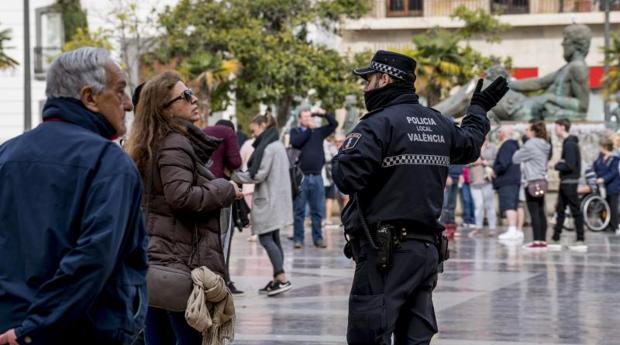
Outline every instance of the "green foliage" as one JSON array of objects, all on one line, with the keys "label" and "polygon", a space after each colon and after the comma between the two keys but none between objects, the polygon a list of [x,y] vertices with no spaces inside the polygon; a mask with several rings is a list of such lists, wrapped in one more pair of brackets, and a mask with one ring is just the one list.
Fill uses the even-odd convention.
[{"label": "green foliage", "polygon": [[80,29],[87,30],[88,26],[86,13],[81,7],[80,0],[56,0],[56,8],[62,13],[64,28],[65,42],[69,42],[73,40],[74,35],[76,35]]},{"label": "green foliage", "polygon": [[5,69],[12,68],[19,65],[18,61],[12,58],[3,51],[9,47],[5,47],[5,42],[10,41],[11,37],[11,29],[5,29],[0,31],[0,70]]},{"label": "green foliage", "polygon": [[614,33],[611,37],[609,49],[605,50],[604,49],[605,61],[611,67],[606,77],[605,75],[604,81],[605,93],[607,97],[616,93],[620,91],[620,33]]},{"label": "green foliage", "polygon": [[[369,2],[356,0],[228,0],[216,1],[212,0],[198,1],[181,0],[174,8],[165,9],[158,20],[163,29],[162,39],[155,55],[160,61],[176,60],[182,66],[200,67],[184,69],[190,79],[198,78],[203,68],[217,70],[217,61],[237,60],[241,66],[232,83],[227,83],[222,90],[235,90],[237,102],[243,103],[243,107],[250,108],[260,102],[276,106],[279,122],[283,124],[290,110],[297,102],[296,97],[321,99],[323,107],[334,109],[341,106],[345,95],[355,90],[356,85],[351,75],[349,62],[332,49],[308,41],[308,33],[315,25],[335,33],[337,24],[342,16],[359,17],[369,9]],[[227,102],[216,99],[220,97],[227,98],[228,92],[210,95],[213,110],[218,110],[217,105],[223,106]],[[195,63],[197,55],[202,56],[198,61],[211,61],[205,67]]]},{"label": "green foliage", "polygon": [[479,35],[485,38],[488,42],[499,43],[501,40],[501,34],[509,30],[511,26],[508,24],[502,23],[495,17],[482,9],[470,10],[463,6],[459,6],[450,17],[452,18],[461,20],[466,24],[458,30],[459,35],[464,39],[468,39],[475,35]]},{"label": "green foliage", "polygon": [[71,41],[67,42],[64,46],[62,50],[64,52],[70,51],[82,47],[92,47],[103,48],[108,50],[112,50],[112,46],[110,42],[110,33],[103,29],[99,29],[91,33],[87,28],[78,28]]},{"label": "green foliage", "polygon": [[472,11],[462,6],[456,9],[452,17],[464,20],[464,27],[453,31],[437,27],[433,28],[422,34],[416,35],[412,38],[413,48],[402,49],[403,53],[412,57],[418,62],[416,84],[421,95],[426,97],[429,105],[434,105],[444,98],[453,87],[463,84],[480,75],[487,69],[493,65],[498,64],[510,65],[510,60],[484,56],[468,44],[468,39],[476,35],[484,36],[489,42],[499,42],[499,34],[510,28],[506,24],[502,24],[493,16],[481,10]]}]

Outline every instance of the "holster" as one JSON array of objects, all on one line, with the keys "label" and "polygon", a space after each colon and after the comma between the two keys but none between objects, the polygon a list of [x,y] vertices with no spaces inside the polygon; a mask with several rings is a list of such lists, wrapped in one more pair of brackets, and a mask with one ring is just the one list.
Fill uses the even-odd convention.
[{"label": "holster", "polygon": [[377,265],[378,269],[382,272],[386,272],[390,270],[392,266],[392,255],[393,249],[396,245],[394,236],[394,227],[387,225],[382,225],[377,228],[375,236],[376,236],[376,244],[378,248],[377,253]]}]

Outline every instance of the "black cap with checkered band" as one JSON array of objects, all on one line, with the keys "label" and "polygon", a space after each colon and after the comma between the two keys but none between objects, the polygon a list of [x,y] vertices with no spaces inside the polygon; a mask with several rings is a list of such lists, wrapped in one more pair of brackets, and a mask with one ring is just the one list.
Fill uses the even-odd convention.
[{"label": "black cap with checkered band", "polygon": [[411,82],[415,82],[415,75],[416,61],[410,57],[394,52],[379,50],[375,54],[370,63],[369,66],[353,70],[353,73],[365,79],[372,73],[382,73],[390,75],[390,76],[404,81]]}]

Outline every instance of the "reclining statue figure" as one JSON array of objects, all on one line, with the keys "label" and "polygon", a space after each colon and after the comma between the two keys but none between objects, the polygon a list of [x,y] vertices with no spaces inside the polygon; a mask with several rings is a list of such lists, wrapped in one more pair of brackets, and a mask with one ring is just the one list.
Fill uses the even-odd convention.
[{"label": "reclining statue figure", "polygon": [[[562,43],[566,64],[558,70],[539,78],[530,78],[522,80],[514,80],[510,82],[510,91],[488,115],[499,120],[521,120],[540,119],[551,120],[563,117],[579,120],[584,120],[587,114],[589,102],[589,71],[585,59],[589,51],[591,38],[591,31],[586,25],[574,24],[564,28],[564,38]],[[434,106],[439,111],[448,116],[458,117],[464,115],[475,85],[474,80],[460,89],[457,93]],[[491,82],[499,75],[509,78],[509,74],[503,67],[495,66],[485,72],[485,86]],[[535,92],[543,91],[541,95],[528,96],[522,92]]]}]

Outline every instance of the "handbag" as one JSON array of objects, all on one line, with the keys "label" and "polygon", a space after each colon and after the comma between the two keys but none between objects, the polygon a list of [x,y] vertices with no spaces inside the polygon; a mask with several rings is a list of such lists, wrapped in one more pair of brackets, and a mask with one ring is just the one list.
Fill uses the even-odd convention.
[{"label": "handbag", "polygon": [[[148,302],[148,306],[174,312],[184,312],[187,307],[187,303],[193,289],[193,282],[190,272],[175,268],[159,265],[154,265],[150,264],[147,271],[147,280]],[[154,182],[153,179],[157,158],[155,158],[149,173],[149,184],[145,211],[148,215],[152,187]],[[196,226],[193,242],[197,244],[198,231]],[[192,255],[198,251],[194,246]]]},{"label": "handbag", "polygon": [[148,301],[150,307],[158,308],[174,312],[185,312],[188,300],[193,288],[193,283],[190,273],[179,269],[158,265],[149,265],[147,273],[147,279]]},{"label": "handbag", "polygon": [[540,179],[536,180],[528,181],[527,186],[527,191],[530,196],[534,198],[542,198],[547,193],[548,189],[548,184],[547,180],[543,179]]}]

